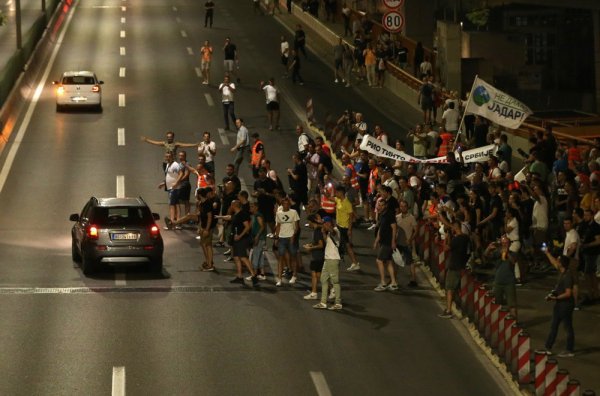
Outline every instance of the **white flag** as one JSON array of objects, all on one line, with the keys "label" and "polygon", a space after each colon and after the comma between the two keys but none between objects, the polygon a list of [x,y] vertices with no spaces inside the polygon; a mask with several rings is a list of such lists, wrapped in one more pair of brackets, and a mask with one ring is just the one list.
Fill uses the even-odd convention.
[{"label": "white flag", "polygon": [[532,112],[526,105],[482,80],[476,76],[471,92],[465,112],[479,115],[498,124],[511,129],[517,129],[522,123]]}]

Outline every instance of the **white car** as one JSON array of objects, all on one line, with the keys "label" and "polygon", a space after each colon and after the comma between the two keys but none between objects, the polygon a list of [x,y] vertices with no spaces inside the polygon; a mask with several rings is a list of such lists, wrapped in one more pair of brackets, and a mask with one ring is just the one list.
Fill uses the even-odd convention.
[{"label": "white car", "polygon": [[104,82],[97,79],[95,73],[88,71],[70,71],[64,72],[60,81],[53,81],[53,85],[57,86],[56,91],[56,111],[59,112],[68,107],[78,107],[83,106],[92,107],[101,113],[102,109],[102,91],[101,86]]}]

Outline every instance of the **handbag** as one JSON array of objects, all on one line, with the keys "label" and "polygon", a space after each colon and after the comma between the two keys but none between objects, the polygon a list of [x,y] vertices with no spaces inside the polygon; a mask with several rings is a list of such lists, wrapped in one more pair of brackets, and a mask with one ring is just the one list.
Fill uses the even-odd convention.
[{"label": "handbag", "polygon": [[405,262],[403,254],[402,254],[398,248],[394,249],[392,256],[394,263],[400,267],[405,267]]}]

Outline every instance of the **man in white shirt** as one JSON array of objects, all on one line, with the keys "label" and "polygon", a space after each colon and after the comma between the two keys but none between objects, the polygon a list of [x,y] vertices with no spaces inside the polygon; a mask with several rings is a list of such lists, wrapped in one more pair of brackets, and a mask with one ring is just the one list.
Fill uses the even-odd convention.
[{"label": "man in white shirt", "polygon": [[304,131],[302,125],[298,124],[296,127],[296,133],[298,137],[298,141],[297,143],[298,147],[298,151],[302,156],[303,160],[305,158],[304,157],[308,151],[308,146],[310,142],[310,140],[308,136]]},{"label": "man in white shirt", "polygon": [[234,165],[234,172],[237,177],[240,165],[243,161],[244,153],[249,147],[249,134],[248,130],[245,126],[242,119],[238,118],[235,122],[238,129],[236,140],[236,144],[230,150],[231,152],[235,152]]},{"label": "man in white shirt", "polygon": [[[179,196],[179,189],[181,181],[183,180],[184,174],[182,166],[178,162],[174,161],[174,156],[172,152],[167,152],[165,155],[165,180],[157,187],[163,188],[168,192],[169,202],[169,218],[171,222],[175,222],[179,216],[178,204]],[[171,229],[169,226],[165,229]]]},{"label": "man in white shirt", "polygon": [[222,96],[222,103],[224,116],[225,130],[229,130],[229,116],[235,124],[236,120],[234,101],[234,95],[236,88],[234,83],[230,81],[230,78],[228,74],[226,74],[223,82],[219,86],[219,90]]},{"label": "man in white shirt", "polygon": [[[318,309],[341,310],[343,307],[341,301],[341,289],[339,281],[339,266],[341,258],[338,250],[339,242],[339,234],[333,225],[333,221],[331,217],[327,216],[323,218],[322,230],[325,242],[324,264],[321,273],[321,286],[322,290],[320,302],[312,307]],[[332,282],[335,298],[335,303],[328,308],[326,303],[329,295],[329,282]]]},{"label": "man in white shirt", "polygon": [[448,107],[444,112],[442,116],[442,120],[444,121],[445,129],[449,132],[454,134],[458,131],[460,119],[460,114],[457,109],[455,109],[455,102],[449,102]]},{"label": "man in white shirt", "polygon": [[261,87],[265,94],[266,100],[266,104],[267,114],[269,125],[269,130],[279,129],[280,109],[279,105],[278,90],[275,84],[275,80],[272,76],[266,85],[262,80],[261,83]]},{"label": "man in white shirt", "polygon": [[284,70],[284,77],[287,77],[289,56],[289,43],[286,39],[282,34],[281,39],[280,48],[281,60]]},{"label": "man in white shirt", "polygon": [[358,139],[362,139],[364,135],[368,134],[367,133],[368,127],[367,123],[363,120],[363,114],[361,113],[356,113],[355,116],[355,124],[353,125],[353,129],[355,133],[357,133],[355,140]]},{"label": "man in white shirt", "polygon": [[286,261],[293,274],[288,284],[295,284],[297,277],[297,267],[296,257],[297,251],[296,238],[298,238],[299,226],[299,216],[296,210],[290,208],[291,203],[288,197],[281,199],[281,210],[277,211],[275,220],[276,223],[275,236],[278,240],[278,252],[279,256],[278,265],[278,272],[275,280],[278,287],[282,285],[282,274]]},{"label": "man in white shirt", "polygon": [[204,167],[210,174],[214,175],[215,169],[214,162],[214,158],[216,155],[216,144],[211,138],[210,132],[206,131],[203,134],[203,140],[198,146],[198,155],[203,155],[205,158],[205,162]]}]

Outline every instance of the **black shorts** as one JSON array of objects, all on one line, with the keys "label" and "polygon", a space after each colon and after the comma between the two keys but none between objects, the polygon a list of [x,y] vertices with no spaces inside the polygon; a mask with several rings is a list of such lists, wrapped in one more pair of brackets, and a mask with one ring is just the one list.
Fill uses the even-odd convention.
[{"label": "black shorts", "polygon": [[363,201],[364,202],[368,201],[367,200],[368,192],[368,180],[365,180],[365,182],[362,182],[360,178],[359,180],[360,194]]},{"label": "black shorts", "polygon": [[339,70],[343,68],[343,60],[341,59],[336,59],[335,58],[334,63],[335,70]]},{"label": "black shorts", "polygon": [[310,263],[310,270],[314,272],[322,272],[322,269],[324,264],[324,260],[311,260]]},{"label": "black shorts", "polygon": [[182,202],[190,201],[191,190],[191,186],[189,182],[185,182],[187,183],[183,183],[179,189],[178,198],[179,201]]},{"label": "black shorts", "polygon": [[350,241],[348,234],[348,230],[347,228],[343,228],[338,226],[338,229],[340,233],[339,252],[341,254],[345,254],[346,252],[346,247],[348,244],[351,248],[352,247],[352,243]]},{"label": "black shorts", "polygon": [[287,67],[289,58],[286,56],[282,55],[281,57],[281,61],[282,65],[283,65]]},{"label": "black shorts", "polygon": [[234,241],[232,248],[233,257],[249,258],[247,257],[249,257],[248,253],[251,246],[251,238],[246,237],[238,241]]},{"label": "black shorts", "polygon": [[393,252],[391,246],[389,245],[380,244],[380,247],[377,255],[377,259],[381,261],[387,261],[392,260],[392,256]]},{"label": "black shorts", "polygon": [[276,101],[272,101],[268,103],[267,103],[266,107],[267,111],[278,111],[279,109],[279,103]]},{"label": "black shorts", "polygon": [[423,111],[432,110],[433,108],[433,102],[431,99],[427,98],[423,98],[422,100],[421,98],[421,108]]}]

